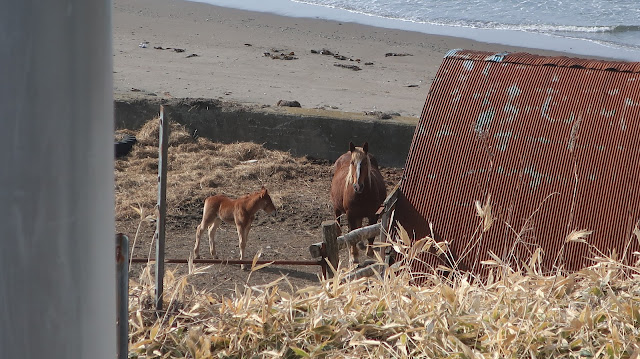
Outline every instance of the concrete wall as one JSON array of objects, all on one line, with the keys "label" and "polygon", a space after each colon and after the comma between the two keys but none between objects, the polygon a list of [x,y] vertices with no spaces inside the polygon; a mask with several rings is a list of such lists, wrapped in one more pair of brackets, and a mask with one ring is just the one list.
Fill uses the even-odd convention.
[{"label": "concrete wall", "polygon": [[164,105],[170,119],[182,124],[199,135],[217,142],[227,143],[246,141],[264,144],[266,148],[291,152],[295,156],[309,156],[323,159],[334,160],[348,150],[348,144],[350,140],[360,147],[365,141],[369,142],[370,151],[375,155],[382,167],[404,167],[409,148],[418,119],[397,117],[386,120],[380,120],[361,114],[309,109],[249,106],[207,99],[162,99],[150,96],[133,98],[115,97],[115,120],[116,128],[137,129],[158,113],[160,104]]}]

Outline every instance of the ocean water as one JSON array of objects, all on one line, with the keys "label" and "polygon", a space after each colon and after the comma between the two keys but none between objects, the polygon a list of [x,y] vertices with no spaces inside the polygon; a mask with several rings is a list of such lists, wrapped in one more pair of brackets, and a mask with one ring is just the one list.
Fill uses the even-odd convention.
[{"label": "ocean water", "polygon": [[308,17],[353,22],[382,27],[415,31],[431,34],[456,36],[480,41],[552,50],[565,51],[579,55],[593,55],[640,62],[640,0],[197,0],[216,5],[277,14],[294,17]]}]

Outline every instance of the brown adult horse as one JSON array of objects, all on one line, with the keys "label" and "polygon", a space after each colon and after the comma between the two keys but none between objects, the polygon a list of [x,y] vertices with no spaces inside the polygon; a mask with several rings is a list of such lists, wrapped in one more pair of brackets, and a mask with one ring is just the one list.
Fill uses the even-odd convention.
[{"label": "brown adult horse", "polygon": [[[276,209],[269,194],[267,189],[263,186],[260,191],[246,195],[237,199],[232,199],[223,195],[216,195],[208,197],[205,201],[202,220],[196,231],[196,239],[194,249],[195,258],[200,258],[199,252],[200,240],[203,230],[208,229],[210,252],[213,257],[217,258],[214,238],[216,229],[220,226],[221,222],[232,223],[236,225],[239,239],[240,259],[244,260],[244,253],[251,224],[254,219],[257,212],[262,209],[269,213],[275,213]],[[242,269],[246,269],[246,265],[241,265]]]},{"label": "brown adult horse", "polygon": [[[331,190],[331,199],[337,220],[342,214],[346,214],[350,231],[362,226],[363,218],[368,218],[369,224],[374,224],[377,220],[376,212],[385,199],[386,195],[386,189],[383,177],[379,170],[377,161],[374,156],[368,153],[368,142],[364,143],[362,147],[356,147],[350,141],[349,151],[340,156],[335,162]],[[351,250],[351,256],[353,263],[359,263],[359,253],[357,245],[352,245]],[[373,239],[369,239],[369,247],[367,251],[368,257],[373,255],[372,247]]]}]

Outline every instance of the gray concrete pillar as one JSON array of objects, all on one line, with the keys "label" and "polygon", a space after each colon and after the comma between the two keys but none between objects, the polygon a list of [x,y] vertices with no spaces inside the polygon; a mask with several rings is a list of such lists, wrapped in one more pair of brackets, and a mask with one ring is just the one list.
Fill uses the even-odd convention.
[{"label": "gray concrete pillar", "polygon": [[83,358],[116,358],[115,267],[114,218],[112,83],[111,2],[107,0],[0,0],[0,146],[0,358],[37,358],[60,359]]}]

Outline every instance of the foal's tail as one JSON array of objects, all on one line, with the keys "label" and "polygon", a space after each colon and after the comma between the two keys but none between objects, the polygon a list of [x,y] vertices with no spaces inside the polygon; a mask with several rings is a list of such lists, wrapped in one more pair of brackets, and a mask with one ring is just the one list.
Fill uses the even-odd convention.
[{"label": "foal's tail", "polygon": [[203,231],[207,229],[207,213],[208,215],[207,206],[207,200],[210,198],[206,198],[204,202],[202,219],[200,224],[197,226],[196,231],[194,250],[194,254],[195,258],[199,258],[200,257],[199,253],[199,249],[200,241],[202,234]]},{"label": "foal's tail", "polygon": [[207,197],[204,202],[202,214],[202,218],[200,224],[197,226],[196,233],[197,238],[200,238],[200,235],[202,231],[206,229],[207,225],[207,221],[208,209],[207,203],[210,197]]}]

